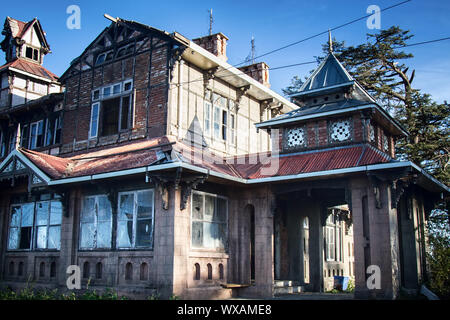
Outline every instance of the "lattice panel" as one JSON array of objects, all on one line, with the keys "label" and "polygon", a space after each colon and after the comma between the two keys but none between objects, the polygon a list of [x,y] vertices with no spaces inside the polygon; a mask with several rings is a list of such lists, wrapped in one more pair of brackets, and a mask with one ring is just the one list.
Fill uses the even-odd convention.
[{"label": "lattice panel", "polygon": [[293,148],[297,147],[306,146],[306,137],[304,128],[300,127],[296,127],[298,128],[294,128],[288,129],[286,136],[286,146],[289,148]]},{"label": "lattice panel", "polygon": [[336,121],[331,123],[330,128],[330,137],[333,142],[339,142],[346,141],[351,139],[351,127],[350,120],[342,120],[340,121]]}]

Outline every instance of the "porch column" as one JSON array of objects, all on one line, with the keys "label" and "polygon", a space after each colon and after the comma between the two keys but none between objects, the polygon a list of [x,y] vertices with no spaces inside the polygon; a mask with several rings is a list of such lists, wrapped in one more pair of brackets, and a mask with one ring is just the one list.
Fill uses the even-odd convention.
[{"label": "porch column", "polygon": [[255,282],[258,292],[258,296],[267,297],[273,297],[274,268],[274,243],[273,220],[274,209],[273,205],[274,196],[269,188],[266,188],[264,197],[259,198],[255,206]]},{"label": "porch column", "polygon": [[323,289],[323,254],[324,250],[323,231],[323,225],[321,207],[319,203],[311,203],[309,211],[310,213],[309,219],[310,223],[309,260],[310,260],[310,283],[312,286],[312,290],[316,292],[321,292]]},{"label": "porch column", "polygon": [[[359,179],[352,182],[352,211],[354,224],[355,250],[355,273],[356,283],[355,294],[361,297],[365,297],[369,296],[386,299],[394,299],[398,294],[400,283],[398,229],[397,210],[391,207],[391,190],[388,182],[379,181],[375,178],[371,180],[367,179]],[[380,288],[376,288],[369,290],[366,283],[366,272],[368,264],[380,267]]]},{"label": "porch column", "polygon": [[79,225],[77,217],[79,217],[79,212],[81,205],[81,194],[79,189],[75,188],[68,192],[69,200],[65,203],[63,203],[63,213],[61,227],[60,250],[60,254],[58,262],[58,286],[61,287],[66,288],[66,283],[68,276],[66,272],[68,266],[77,264],[76,258],[77,242],[79,231]]}]

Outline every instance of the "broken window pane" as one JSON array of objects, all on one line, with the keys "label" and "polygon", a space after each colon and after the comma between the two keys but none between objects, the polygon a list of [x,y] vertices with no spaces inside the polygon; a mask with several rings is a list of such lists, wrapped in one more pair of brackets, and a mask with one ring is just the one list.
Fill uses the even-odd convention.
[{"label": "broken window pane", "polygon": [[17,249],[18,247],[19,233],[19,229],[17,228],[10,228],[9,234],[8,245],[8,249]]},{"label": "broken window pane", "polygon": [[117,246],[120,248],[128,248],[132,246],[132,220],[130,221],[118,221],[117,230]]},{"label": "broken window pane", "polygon": [[150,247],[151,245],[151,240],[152,220],[150,219],[147,219],[143,220],[138,220],[137,223],[136,245],[136,246],[141,247]]},{"label": "broken window pane", "polygon": [[48,240],[48,249],[60,249],[60,236],[61,230],[60,232],[61,227],[59,226],[51,226],[53,227],[49,227]]},{"label": "broken window pane", "polygon": [[62,210],[62,206],[61,202],[57,201],[53,201],[51,202],[50,215],[50,224],[53,225],[57,225],[61,224]]},{"label": "broken window pane", "polygon": [[12,227],[15,226],[19,226],[20,222],[21,208],[20,206],[16,207],[12,207],[11,225]]},{"label": "broken window pane", "polygon": [[195,193],[194,192],[192,200],[193,202],[193,219],[198,220],[203,220],[203,197],[201,194]]},{"label": "broken window pane", "polygon": [[98,222],[97,229],[97,248],[110,248],[111,246],[111,223],[112,222],[109,221],[105,222]]},{"label": "broken window pane", "polygon": [[99,196],[98,199],[98,220],[101,221],[111,221],[112,213],[110,202],[106,196]]},{"label": "broken window pane", "polygon": [[33,226],[34,205],[34,204],[35,203],[30,203],[22,205],[22,217],[21,226],[24,227],[24,226],[31,227]]},{"label": "broken window pane", "polygon": [[36,245],[37,248],[41,249],[45,249],[47,245],[47,226],[37,227]]},{"label": "broken window pane", "polygon": [[[227,218],[227,200],[219,197],[198,192],[194,192],[192,198],[192,246],[215,249],[220,248],[222,249],[226,247],[227,226],[226,222]],[[201,212],[204,200],[204,211]]]},{"label": "broken window pane", "polygon": [[202,247],[203,245],[203,223],[199,222],[193,222],[192,225],[192,245],[195,247]]},{"label": "broken window pane", "polygon": [[151,217],[152,215],[152,208],[153,196],[152,191],[145,191],[143,192],[139,192],[138,195],[138,200],[137,217],[140,218]]},{"label": "broken window pane", "polygon": [[213,221],[214,209],[215,198],[211,196],[206,195],[205,198],[205,205],[204,220],[209,221]]},{"label": "broken window pane", "polygon": [[81,226],[81,230],[80,235],[81,233],[80,247],[83,248],[92,248],[94,247],[95,227],[93,223],[82,223]]},{"label": "broken window pane", "polygon": [[36,225],[40,226],[43,225],[47,225],[49,210],[49,203],[47,202],[38,202],[36,205]]},{"label": "broken window pane", "polygon": [[121,196],[120,194],[119,214],[119,220],[124,220],[133,219],[134,195],[135,194],[122,194]]}]

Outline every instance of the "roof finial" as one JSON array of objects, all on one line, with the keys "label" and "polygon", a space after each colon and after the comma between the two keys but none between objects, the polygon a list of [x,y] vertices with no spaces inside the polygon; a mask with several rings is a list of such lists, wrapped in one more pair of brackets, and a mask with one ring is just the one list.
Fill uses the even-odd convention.
[{"label": "roof finial", "polygon": [[328,50],[330,54],[331,53],[333,52],[333,44],[331,35],[331,31],[329,28],[328,33],[329,37],[328,42],[329,46]]}]

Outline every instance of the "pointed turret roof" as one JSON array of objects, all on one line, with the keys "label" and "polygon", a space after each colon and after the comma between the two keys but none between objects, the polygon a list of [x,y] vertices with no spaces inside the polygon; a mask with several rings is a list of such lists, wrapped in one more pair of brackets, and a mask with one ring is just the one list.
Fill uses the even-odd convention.
[{"label": "pointed turret roof", "polygon": [[338,60],[332,52],[330,52],[325,59],[321,62],[319,66],[303,84],[297,93],[291,95],[292,97],[303,96],[309,94],[316,94],[323,91],[339,87],[350,86],[354,84],[355,80],[347,71]]}]

